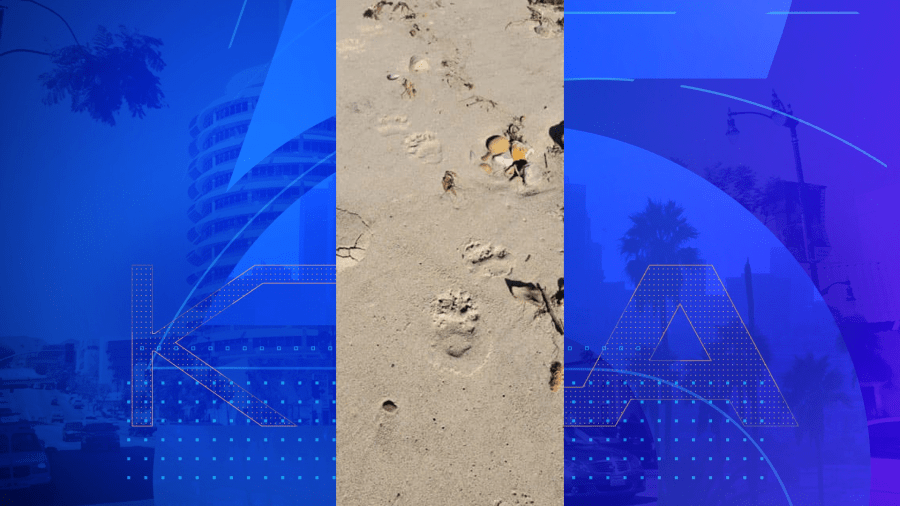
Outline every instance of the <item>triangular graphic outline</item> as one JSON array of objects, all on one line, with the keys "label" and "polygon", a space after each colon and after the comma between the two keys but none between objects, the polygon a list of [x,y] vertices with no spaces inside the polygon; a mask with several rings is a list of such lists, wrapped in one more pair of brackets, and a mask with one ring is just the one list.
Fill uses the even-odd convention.
[{"label": "triangular graphic outline", "polygon": [[[683,307],[679,302],[676,308],[663,331],[657,344],[649,360],[656,362],[712,362],[711,358],[694,326]],[[697,341],[707,359],[660,359],[654,358],[659,350],[659,348],[666,336],[671,325],[680,311],[687,321]]]}]

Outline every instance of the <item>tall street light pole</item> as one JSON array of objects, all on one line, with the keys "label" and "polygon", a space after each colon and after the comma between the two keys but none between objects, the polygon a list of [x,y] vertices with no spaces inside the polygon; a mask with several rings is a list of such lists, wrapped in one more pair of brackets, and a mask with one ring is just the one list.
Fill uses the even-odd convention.
[{"label": "tall street light pole", "polygon": [[798,202],[800,214],[804,254],[809,265],[810,275],[816,289],[819,290],[819,281],[815,251],[815,246],[811,243],[812,233],[808,226],[809,222],[804,195],[805,182],[799,148],[799,143],[796,128],[799,122],[792,117],[793,112],[790,105],[785,106],[773,89],[771,102],[773,108],[779,111],[768,114],[755,111],[744,111],[734,112],[729,109],[728,114],[728,127],[726,134],[731,142],[736,142],[740,133],[735,124],[734,116],[745,114],[752,114],[762,116],[770,119],[778,125],[788,128],[790,132],[798,184]]}]

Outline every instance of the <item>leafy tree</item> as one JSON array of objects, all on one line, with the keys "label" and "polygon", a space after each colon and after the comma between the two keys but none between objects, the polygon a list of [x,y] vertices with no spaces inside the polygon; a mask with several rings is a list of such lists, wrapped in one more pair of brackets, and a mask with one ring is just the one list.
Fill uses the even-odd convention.
[{"label": "leafy tree", "polygon": [[113,33],[101,25],[91,43],[81,44],[64,18],[53,10],[33,0],[21,0],[39,6],[49,11],[61,19],[71,33],[75,44],[60,48],[50,53],[29,49],[13,49],[0,53],[0,57],[10,54],[22,52],[49,56],[55,68],[38,76],[48,93],[43,102],[49,105],[57,104],[70,96],[72,112],[86,112],[94,119],[110,125],[115,125],[114,114],[121,110],[124,101],[133,117],[144,118],[147,109],[162,109],[164,95],[161,89],[158,73],[165,67],[159,48],[163,44],[160,39],[138,34],[120,26],[118,33]]},{"label": "leafy tree", "polygon": [[751,212],[756,213],[761,204],[762,196],[762,190],[758,187],[756,174],[749,166],[741,164],[733,167],[719,164],[706,168],[704,178],[722,190]]},{"label": "leafy tree", "polygon": [[781,197],[777,190],[780,178],[771,178],[764,183],[758,181],[756,172],[748,166],[742,164],[735,166],[725,166],[720,162],[704,170],[704,178],[730,196],[758,218],[765,226],[770,226],[770,221],[774,216],[778,204]]},{"label": "leafy tree", "polygon": [[116,124],[113,114],[121,109],[123,102],[127,103],[133,117],[145,117],[145,108],[161,108],[164,95],[160,88],[160,78],[153,73],[161,71],[165,65],[157,48],[162,45],[162,40],[130,32],[123,26],[116,35],[101,26],[91,44],[67,46],[55,52],[50,58],[56,66],[52,71],[39,76],[49,93],[44,101],[49,105],[60,103],[67,95],[71,97],[71,107],[74,112],[87,111],[92,118],[110,125]]}]

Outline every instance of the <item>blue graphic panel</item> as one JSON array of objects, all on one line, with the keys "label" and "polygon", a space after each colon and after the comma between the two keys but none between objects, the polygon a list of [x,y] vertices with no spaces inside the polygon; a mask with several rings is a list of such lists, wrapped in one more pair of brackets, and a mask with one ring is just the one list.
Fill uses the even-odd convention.
[{"label": "blue graphic panel", "polygon": [[75,506],[98,504],[160,505],[335,504],[335,284],[313,284],[300,265],[333,273],[335,225],[335,31],[334,2],[123,2],[88,0],[80,2],[0,2],[0,64],[6,91],[1,102],[3,141],[0,167],[20,167],[0,184],[4,202],[3,313],[0,340],[0,504]]},{"label": "blue graphic panel", "polygon": [[789,10],[791,0],[735,1],[702,0],[687,2],[668,0],[636,1],[577,0],[566,2],[566,44],[565,79],[621,78],[765,78],[768,74],[786,22],[786,16],[770,13]]},{"label": "blue graphic panel", "polygon": [[821,471],[823,487],[836,504],[868,504],[870,461],[863,402],[849,355],[834,344],[838,331],[832,315],[793,256],[766,227],[734,200],[674,162],[619,141],[569,128],[567,135],[566,277],[567,291],[565,377],[565,496],[567,504],[600,504],[614,500],[627,504],[822,504],[817,477]]},{"label": "blue graphic panel", "polygon": [[333,2],[297,2],[292,4],[286,21],[251,123],[228,187],[231,187],[255,165],[279,146],[303,131],[335,114],[335,93],[336,85],[335,60],[336,56],[335,37],[335,11]]}]

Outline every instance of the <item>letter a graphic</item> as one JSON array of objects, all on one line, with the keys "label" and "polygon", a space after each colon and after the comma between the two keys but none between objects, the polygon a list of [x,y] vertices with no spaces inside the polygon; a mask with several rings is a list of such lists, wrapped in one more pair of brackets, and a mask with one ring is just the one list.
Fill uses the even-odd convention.
[{"label": "letter a graphic", "polygon": [[[742,424],[746,426],[797,426],[796,421],[717,273],[712,265],[651,265],[646,270],[593,368],[582,385],[567,387],[565,393],[565,426],[615,426],[632,400],[722,400],[733,406]],[[696,345],[693,359],[678,359],[678,353]],[[675,325],[684,325],[679,338],[675,334]]]}]

